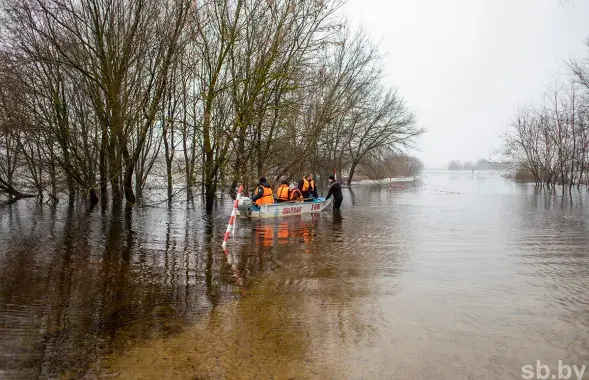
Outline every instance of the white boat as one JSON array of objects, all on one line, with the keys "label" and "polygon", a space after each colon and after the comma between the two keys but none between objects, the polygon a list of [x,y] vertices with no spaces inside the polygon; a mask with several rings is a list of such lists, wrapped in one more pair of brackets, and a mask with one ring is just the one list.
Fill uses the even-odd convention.
[{"label": "white boat", "polygon": [[331,199],[327,200],[323,198],[318,198],[308,202],[285,202],[270,204],[266,204],[259,206],[251,206],[245,211],[245,215],[250,218],[270,218],[311,213],[321,212],[331,204]]}]

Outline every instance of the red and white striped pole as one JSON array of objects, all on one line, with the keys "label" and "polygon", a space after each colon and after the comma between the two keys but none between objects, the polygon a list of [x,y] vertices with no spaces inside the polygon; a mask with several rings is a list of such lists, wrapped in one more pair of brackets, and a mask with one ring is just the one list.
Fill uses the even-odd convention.
[{"label": "red and white striped pole", "polygon": [[224,249],[226,245],[229,238],[230,233],[232,232],[232,228],[235,222],[238,206],[240,197],[243,190],[243,186],[240,186],[237,194],[229,221],[224,238],[222,245]]}]

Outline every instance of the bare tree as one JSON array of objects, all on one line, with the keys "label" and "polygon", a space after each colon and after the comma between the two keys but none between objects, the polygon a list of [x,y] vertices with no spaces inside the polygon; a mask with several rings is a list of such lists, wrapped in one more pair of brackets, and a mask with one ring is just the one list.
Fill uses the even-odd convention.
[{"label": "bare tree", "polygon": [[398,97],[397,93],[391,90],[383,90],[373,94],[366,106],[358,111],[358,116],[354,118],[353,131],[353,136],[348,143],[348,149],[350,154],[351,164],[348,177],[348,185],[351,184],[355,169],[365,156],[373,151],[389,152],[393,153],[411,147],[415,142],[415,138],[425,131],[415,125],[415,116],[406,107],[402,99]]},{"label": "bare tree", "polygon": [[[191,1],[150,0],[137,2],[125,0],[90,0],[85,2],[52,0],[19,0],[5,4],[10,23],[9,28],[13,49],[41,67],[39,82],[45,81],[50,88],[43,95],[53,94],[53,108],[47,109],[46,116],[53,120],[59,133],[63,158],[60,164],[68,174],[68,180],[75,181],[93,195],[95,183],[88,183],[76,173],[69,160],[74,153],[70,141],[63,141],[72,129],[69,106],[74,107],[80,102],[91,105],[94,116],[76,122],[85,134],[85,122],[94,121],[98,124],[100,142],[100,179],[104,193],[106,181],[110,182],[114,200],[119,198],[123,191],[128,202],[136,202],[132,181],[136,166],[156,117],[168,79],[170,68],[182,46],[183,31]],[[74,96],[77,102],[68,102]],[[131,145],[131,136],[137,137]]]},{"label": "bare tree", "polygon": [[578,188],[585,182],[584,177],[587,171],[587,155],[589,142],[587,138],[588,90],[584,83],[586,68],[583,64],[574,61],[571,65],[571,73],[564,85],[559,85],[560,80],[556,80],[545,95],[543,104],[538,107],[530,107],[520,110],[511,124],[513,131],[505,136],[505,154],[516,166],[520,173],[528,172],[533,176],[535,183],[553,189],[559,185],[563,194],[568,186],[569,194],[575,184]]},{"label": "bare tree", "polygon": [[218,192],[227,181],[248,184],[263,174],[275,178],[300,175],[305,171],[348,170],[351,178],[356,168],[365,158],[385,155],[410,147],[421,130],[399,96],[382,85],[382,63],[377,48],[363,32],[353,32],[335,15],[342,1],[290,0],[212,0],[204,3],[185,0],[7,0],[3,1],[1,53],[11,62],[11,82],[17,85],[0,84],[4,101],[19,103],[3,107],[0,154],[0,169],[5,183],[23,182],[40,196],[47,193],[53,202],[64,192],[72,203],[80,194],[94,202],[107,201],[108,190],[117,205],[124,195],[128,205],[149,197],[144,189],[154,190],[170,204],[181,191],[179,175],[184,177],[187,200],[192,200],[199,185],[206,209],[212,211]]}]

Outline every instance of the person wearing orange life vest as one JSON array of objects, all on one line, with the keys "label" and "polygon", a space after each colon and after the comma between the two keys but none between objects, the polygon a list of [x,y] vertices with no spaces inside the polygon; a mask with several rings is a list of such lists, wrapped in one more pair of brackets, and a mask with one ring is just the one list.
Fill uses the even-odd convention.
[{"label": "person wearing orange life vest", "polygon": [[313,180],[313,176],[312,174],[308,174],[307,176],[303,178],[300,182],[299,180],[298,186],[302,194],[305,199],[306,200],[304,201],[313,200],[308,198],[318,198],[318,196],[315,181]]},{"label": "person wearing orange life vest", "polygon": [[279,186],[276,192],[276,198],[277,202],[285,202],[289,201],[289,197],[290,193],[289,188],[289,182],[285,180],[283,180]]},{"label": "person wearing orange life vest", "polygon": [[274,203],[273,192],[265,177],[261,177],[259,184],[256,194],[253,196],[252,201],[257,207],[264,204],[270,204]]},{"label": "person wearing orange life vest", "polygon": [[290,191],[289,201],[303,201],[304,198],[303,197],[301,192],[298,188],[296,184],[289,187]]}]

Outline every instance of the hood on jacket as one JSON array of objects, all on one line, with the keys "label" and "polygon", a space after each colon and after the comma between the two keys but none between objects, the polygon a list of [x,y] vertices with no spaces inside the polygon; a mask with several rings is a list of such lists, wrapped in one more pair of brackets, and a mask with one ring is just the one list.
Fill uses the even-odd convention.
[{"label": "hood on jacket", "polygon": [[266,187],[270,187],[270,186],[267,181],[265,177],[261,177],[263,178],[260,178],[259,185]]}]

